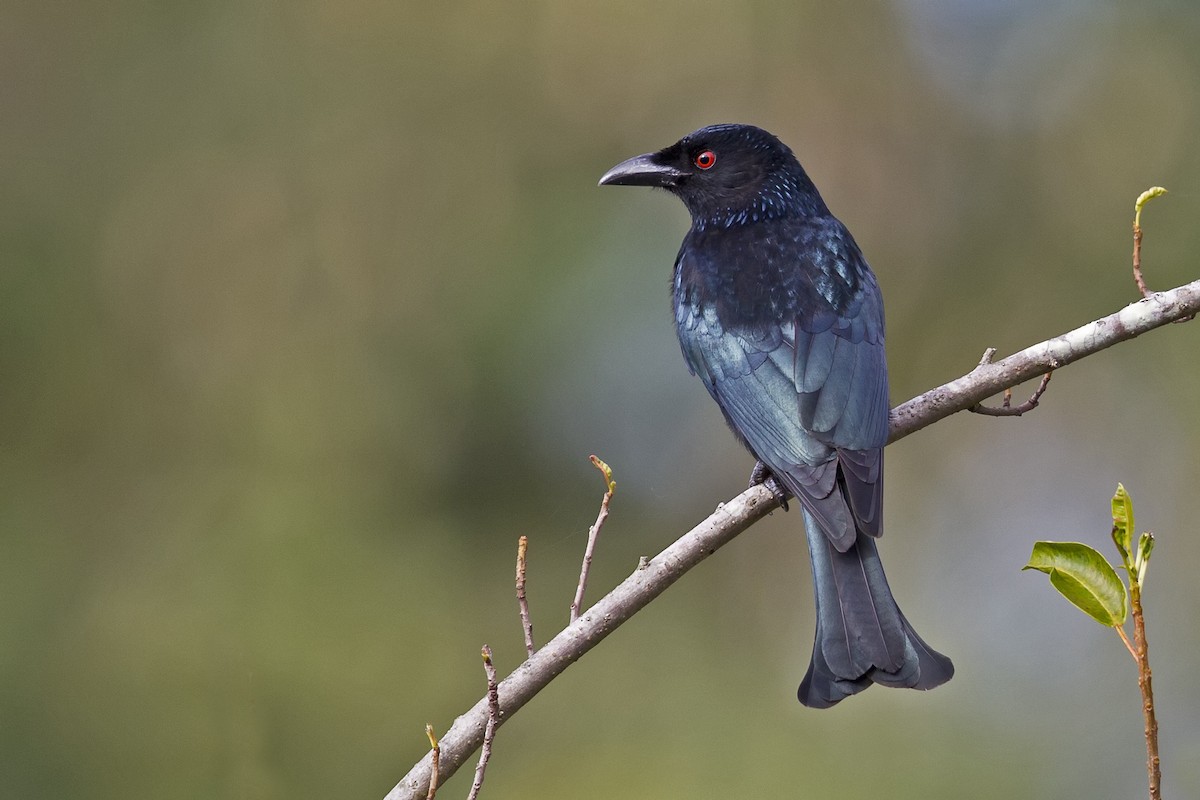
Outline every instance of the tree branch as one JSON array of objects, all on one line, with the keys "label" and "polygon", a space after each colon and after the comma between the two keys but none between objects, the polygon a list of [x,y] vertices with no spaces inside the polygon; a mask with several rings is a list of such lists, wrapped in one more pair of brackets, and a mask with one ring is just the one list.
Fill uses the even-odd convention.
[{"label": "tree branch", "polygon": [[[501,725],[547,684],[696,565],[778,506],[768,488],[759,485],[742,492],[654,558],[644,561],[635,572],[517,668],[499,684]],[[1171,322],[1187,319],[1200,313],[1200,280],[1166,292],[1155,293],[1106,317],[992,363],[982,363],[966,375],[923,394],[891,410],[891,443],[1004,390]],[[448,779],[482,744],[488,717],[488,699],[484,697],[458,719],[440,740],[439,780]],[[432,756],[428,752],[388,794],[386,800],[421,800],[426,794],[431,775]]]},{"label": "tree branch", "polygon": [[[776,503],[769,490],[761,485],[744,492],[719,508],[705,520],[652,559],[646,561],[618,586],[542,647],[499,684],[500,724],[505,722],[547,684],[688,571],[774,508]],[[458,719],[440,740],[440,776],[444,781],[482,744],[488,712],[486,697]],[[428,753],[387,796],[388,800],[421,800],[430,776],[430,757]]]},{"label": "tree branch", "polygon": [[1200,280],[1168,291],[1155,293],[1112,314],[1054,338],[1027,348],[1000,361],[979,365],[968,374],[906,402],[893,409],[890,416],[890,444],[952,414],[966,409],[999,392],[1090,355],[1168,323],[1186,319],[1200,312]]}]

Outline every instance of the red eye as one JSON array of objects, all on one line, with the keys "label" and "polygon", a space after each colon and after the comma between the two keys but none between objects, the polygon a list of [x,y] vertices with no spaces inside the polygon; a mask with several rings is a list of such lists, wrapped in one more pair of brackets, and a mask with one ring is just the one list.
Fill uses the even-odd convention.
[{"label": "red eye", "polygon": [[699,168],[703,170],[707,170],[713,167],[716,162],[716,154],[711,150],[706,150],[701,152],[694,157],[694,164]]}]

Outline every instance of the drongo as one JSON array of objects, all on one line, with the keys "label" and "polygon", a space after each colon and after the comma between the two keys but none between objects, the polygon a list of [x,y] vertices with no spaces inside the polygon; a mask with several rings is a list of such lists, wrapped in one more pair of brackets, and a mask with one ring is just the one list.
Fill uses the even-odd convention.
[{"label": "drongo", "polygon": [[770,133],[750,125],[716,125],[693,132],[668,148],[624,161],[607,172],[599,183],[660,187],[680,198],[693,220],[674,263],[672,293],[677,332],[685,361],[719,406],[734,433],[758,461],[750,480],[765,483],[783,503],[793,495],[802,509],[812,567],[816,604],[816,631],[811,663],[797,694],[804,705],[825,709],[873,684],[930,690],[952,678],[954,665],[920,638],[894,601],[874,541],[882,534],[883,449],[888,439],[888,391],[882,298],[875,277],[850,232],[830,211],[790,149]]}]

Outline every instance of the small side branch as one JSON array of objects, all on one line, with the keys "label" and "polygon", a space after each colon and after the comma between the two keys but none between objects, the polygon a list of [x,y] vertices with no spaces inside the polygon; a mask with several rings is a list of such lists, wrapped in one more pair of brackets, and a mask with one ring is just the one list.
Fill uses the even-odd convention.
[{"label": "small side branch", "polygon": [[1161,187],[1152,187],[1140,195],[1135,202],[1135,216],[1133,224],[1133,253],[1132,257],[1134,278],[1137,286],[1144,299],[1153,294],[1147,287],[1143,275],[1141,265],[1141,247],[1143,235],[1140,223],[1140,215],[1145,204],[1151,199],[1165,194],[1167,190]]},{"label": "small side branch", "polygon": [[426,734],[431,746],[431,774],[428,791],[426,795],[426,800],[435,800],[435,796],[438,786],[439,776],[440,746],[434,731],[432,724],[426,724]]},{"label": "small side branch", "polygon": [[1135,221],[1134,228],[1133,239],[1134,243],[1133,256],[1133,273],[1136,285],[1143,298],[1149,297],[1151,293],[1145,282],[1141,267],[1140,253],[1142,241],[1142,231],[1140,226]]},{"label": "small side branch", "polygon": [[590,529],[576,592],[570,607],[570,622],[574,623],[580,615],[591,564],[599,534],[609,514],[609,505],[615,490],[615,482],[612,477],[612,472],[609,466],[595,455],[588,456],[591,462],[603,475],[606,486],[606,492],[602,500],[597,519]]},{"label": "small side branch", "polygon": [[[1012,396],[1012,387],[1004,389],[1002,405],[998,407],[990,407],[979,403],[969,408],[971,412],[983,415],[1000,417],[1005,416],[1020,416],[1036,408],[1050,381],[1053,370],[1044,374],[1038,387],[1028,400],[1016,406],[1011,406]],[[989,347],[989,351],[995,350]]]},{"label": "small side branch", "polygon": [[472,787],[468,795],[468,800],[476,800],[483,783],[486,768],[491,752],[496,730],[499,724],[500,714],[500,709],[496,670],[492,661],[492,652],[489,646],[485,644],[482,648],[482,652],[487,684],[488,715],[479,758]]},{"label": "small side branch", "polygon": [[515,586],[527,655],[531,658],[536,650],[533,637],[533,628],[526,593],[526,560],[528,541],[528,537],[523,535],[519,537],[518,552],[516,567]]}]

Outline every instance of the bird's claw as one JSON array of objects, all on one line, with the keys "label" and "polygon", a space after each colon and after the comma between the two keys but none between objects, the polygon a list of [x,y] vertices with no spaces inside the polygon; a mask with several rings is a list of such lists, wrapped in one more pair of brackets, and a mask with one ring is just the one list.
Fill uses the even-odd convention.
[{"label": "bird's claw", "polygon": [[749,487],[761,485],[768,489],[784,512],[789,511],[788,500],[788,492],[777,480],[762,460],[756,462],[749,479]]}]

